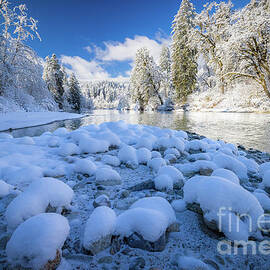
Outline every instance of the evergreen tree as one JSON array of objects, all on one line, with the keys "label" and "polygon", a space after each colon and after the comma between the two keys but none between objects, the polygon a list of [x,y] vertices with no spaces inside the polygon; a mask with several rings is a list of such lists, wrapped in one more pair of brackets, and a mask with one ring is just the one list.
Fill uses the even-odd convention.
[{"label": "evergreen tree", "polygon": [[61,67],[55,54],[54,53],[50,59],[47,55],[43,74],[43,78],[46,83],[48,88],[51,92],[52,93],[55,100],[58,104],[59,108],[62,109],[63,107],[63,102],[64,86],[63,88],[64,81],[63,83],[64,78],[64,74]]},{"label": "evergreen tree", "polygon": [[171,58],[170,51],[169,47],[164,45],[162,48],[162,50],[160,56],[159,65],[162,75],[162,84],[164,91],[164,98],[166,99],[169,97],[171,97]]},{"label": "evergreen tree", "polygon": [[145,48],[140,48],[136,54],[135,65],[132,71],[130,82],[132,92],[133,100],[139,104],[139,110],[143,111],[148,104],[149,100],[154,98],[154,96],[158,98],[160,103],[163,104],[163,102],[158,92],[160,87],[161,79],[160,72],[154,61],[152,56],[149,55],[149,50]]},{"label": "evergreen tree", "polygon": [[193,5],[187,0],[182,0],[179,10],[173,21],[172,28],[173,28],[172,43],[172,82],[174,87],[177,100],[185,100],[188,94],[192,93],[195,88],[196,80],[197,67],[196,58],[196,51],[190,45],[189,40],[189,36],[192,28],[193,12]]},{"label": "evergreen tree", "polygon": [[81,92],[79,83],[74,73],[72,73],[69,79],[69,92],[70,96],[69,98],[69,102],[71,105],[73,110],[80,112],[81,106]]}]

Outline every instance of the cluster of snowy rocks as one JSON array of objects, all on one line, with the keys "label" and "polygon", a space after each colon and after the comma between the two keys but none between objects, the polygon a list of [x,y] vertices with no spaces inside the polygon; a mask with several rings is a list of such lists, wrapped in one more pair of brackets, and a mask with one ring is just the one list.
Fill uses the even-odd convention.
[{"label": "cluster of snowy rocks", "polygon": [[[16,138],[4,133],[0,133],[0,216],[0,250],[1,264],[10,269],[17,267],[36,269],[73,269],[77,266],[88,265],[89,269],[138,269],[148,266],[152,269],[213,269],[226,268],[224,262],[220,265],[216,262],[200,258],[200,254],[185,254],[178,244],[193,235],[183,236],[190,229],[186,223],[192,214],[194,220],[202,219],[206,229],[231,241],[252,239],[260,241],[269,236],[269,225],[264,214],[270,212],[270,162],[259,162],[252,159],[249,153],[238,148],[232,144],[191,135],[179,130],[162,129],[158,127],[128,124],[120,121],[87,126],[71,131],[61,128],[51,132],[45,132],[41,136]],[[163,266],[150,258],[156,253],[163,252]],[[216,248],[216,239],[212,242],[208,238],[205,242],[210,241],[213,255]],[[133,258],[137,254],[148,254],[147,261],[144,257]],[[258,220],[262,220],[263,225],[259,226]],[[130,253],[129,259],[122,259]],[[231,269],[233,261],[227,268]],[[110,262],[110,268],[105,267]]]}]

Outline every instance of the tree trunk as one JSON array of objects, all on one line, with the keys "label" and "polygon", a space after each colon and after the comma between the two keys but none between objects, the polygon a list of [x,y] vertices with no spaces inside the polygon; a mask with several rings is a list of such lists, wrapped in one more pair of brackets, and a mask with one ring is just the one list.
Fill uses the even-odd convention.
[{"label": "tree trunk", "polygon": [[264,78],[262,83],[263,89],[268,98],[270,99],[270,73],[268,76],[267,74]]}]

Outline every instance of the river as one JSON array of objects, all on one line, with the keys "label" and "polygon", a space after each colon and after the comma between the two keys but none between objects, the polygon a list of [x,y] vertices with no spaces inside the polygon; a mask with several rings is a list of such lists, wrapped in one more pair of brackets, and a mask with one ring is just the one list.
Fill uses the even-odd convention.
[{"label": "river", "polygon": [[11,132],[14,137],[29,136],[37,136],[46,131],[52,131],[60,127],[65,127],[70,130],[76,129],[81,126],[92,124],[99,124],[106,121],[116,121],[123,120],[129,123],[136,124],[140,124],[158,126],[163,128],[180,129],[197,133],[213,139],[221,139],[236,144],[240,144],[248,148],[254,148],[266,152],[270,152],[270,114],[244,113],[232,113],[210,112],[146,112],[142,113],[131,111],[125,112],[121,112],[114,110],[94,110],[87,117],[80,119],[62,121],[51,124],[15,130]]}]

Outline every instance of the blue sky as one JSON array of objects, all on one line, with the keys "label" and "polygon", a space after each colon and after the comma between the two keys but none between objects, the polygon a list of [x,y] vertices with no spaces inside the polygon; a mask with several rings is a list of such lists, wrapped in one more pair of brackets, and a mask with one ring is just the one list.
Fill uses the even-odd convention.
[{"label": "blue sky", "polygon": [[[162,45],[168,43],[171,30],[171,23],[180,6],[181,1],[171,0],[25,0],[19,1],[11,0],[11,4],[25,3],[29,10],[29,14],[39,21],[38,26],[42,41],[34,40],[28,44],[42,57],[55,53],[69,69],[69,71],[74,71],[81,80],[102,79],[107,79],[113,77],[127,77],[129,74],[136,50],[140,47],[145,46],[150,49],[155,59],[157,59]],[[198,12],[207,1],[205,0],[192,0]],[[242,7],[250,1],[246,0],[234,0],[232,1],[236,8]]]}]

